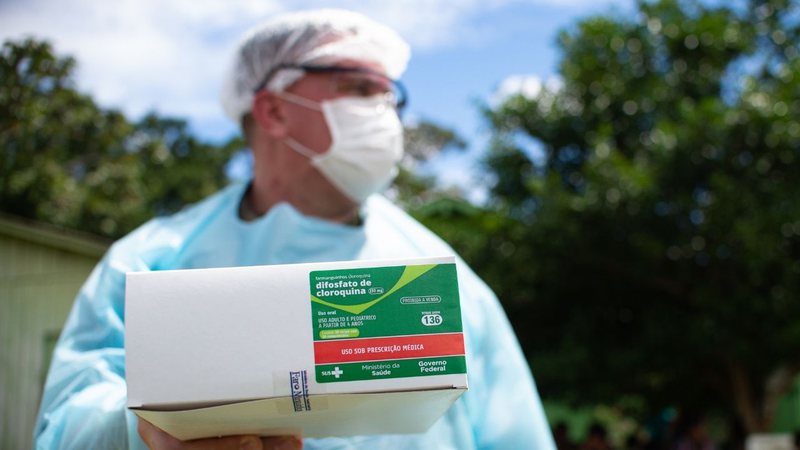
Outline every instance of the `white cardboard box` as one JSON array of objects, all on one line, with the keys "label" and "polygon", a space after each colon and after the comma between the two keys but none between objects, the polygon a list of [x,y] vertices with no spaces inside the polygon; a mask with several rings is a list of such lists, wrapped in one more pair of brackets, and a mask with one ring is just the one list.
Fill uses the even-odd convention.
[{"label": "white cardboard box", "polygon": [[305,437],[425,432],[467,388],[465,353],[454,258],[450,257],[403,260],[364,261],[127,273],[126,292],[126,365],[129,409],[181,440],[238,434],[300,434]]}]

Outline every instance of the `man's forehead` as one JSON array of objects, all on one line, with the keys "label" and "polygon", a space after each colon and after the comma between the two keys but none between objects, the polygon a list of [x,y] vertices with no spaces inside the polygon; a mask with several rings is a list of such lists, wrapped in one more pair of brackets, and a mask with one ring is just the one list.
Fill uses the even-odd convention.
[{"label": "man's forehead", "polygon": [[[331,74],[341,80],[348,80],[359,81],[368,80],[385,88],[390,88],[392,83],[382,65],[373,61],[358,59],[340,59],[323,64],[321,63],[315,63],[309,65],[320,67],[333,67],[342,68],[363,69],[363,71],[343,72],[338,72]],[[320,75],[325,75],[323,71]]]}]

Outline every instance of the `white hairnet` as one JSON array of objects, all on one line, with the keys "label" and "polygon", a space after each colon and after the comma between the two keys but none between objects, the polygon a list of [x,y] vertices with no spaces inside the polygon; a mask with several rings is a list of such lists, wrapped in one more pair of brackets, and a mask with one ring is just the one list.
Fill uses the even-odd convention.
[{"label": "white hairnet", "polygon": [[[222,106],[229,117],[238,122],[250,109],[255,90],[276,67],[283,64],[329,64],[346,59],[352,59],[373,62],[382,66],[390,78],[399,78],[405,69],[410,56],[409,46],[398,34],[388,27],[357,13],[345,10],[323,9],[284,14],[253,29],[245,35],[238,48],[224,84],[221,97]],[[274,72],[267,85],[268,90],[282,91],[303,75],[301,70],[284,70]]]}]

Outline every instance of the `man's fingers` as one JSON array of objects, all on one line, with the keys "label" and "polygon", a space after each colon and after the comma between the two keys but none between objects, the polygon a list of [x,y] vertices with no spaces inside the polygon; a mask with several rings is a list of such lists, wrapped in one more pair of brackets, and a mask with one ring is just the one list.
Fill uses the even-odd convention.
[{"label": "man's fingers", "polygon": [[175,449],[179,448],[180,441],[165,432],[149,422],[139,417],[137,430],[145,443],[150,449]]},{"label": "man's fingers", "polygon": [[275,437],[262,437],[261,439],[263,447],[263,450],[301,450],[303,446],[302,440],[293,436],[277,436]]},{"label": "man's fingers", "polygon": [[263,450],[262,441],[256,436],[230,436],[226,437],[201,439],[183,442],[183,449],[190,450]]},{"label": "man's fingers", "polygon": [[302,447],[302,441],[296,437],[288,436],[266,437],[260,438],[256,436],[232,436],[228,437],[203,439],[184,442],[183,444],[185,449],[190,450],[300,450]]}]

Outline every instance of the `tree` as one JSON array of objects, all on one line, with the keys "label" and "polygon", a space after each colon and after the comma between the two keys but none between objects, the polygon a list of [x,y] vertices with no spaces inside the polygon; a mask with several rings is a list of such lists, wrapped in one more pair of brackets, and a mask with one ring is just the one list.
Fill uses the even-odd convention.
[{"label": "tree", "polygon": [[[667,405],[733,412],[749,432],[769,430],[777,402],[800,372],[800,240],[800,124],[800,75],[798,5],[787,0],[749,0],[745,5],[713,7],[694,1],[663,0],[639,3],[635,18],[604,16],[588,18],[560,35],[562,87],[543,90],[533,98],[514,96],[486,114],[496,136],[485,163],[497,181],[491,188],[490,212],[501,219],[491,222],[492,239],[479,242],[485,254],[476,265],[505,302],[545,396],[585,403],[615,401],[626,396],[641,399],[652,412]],[[488,229],[473,221],[476,230]]]},{"label": "tree", "polygon": [[437,187],[435,175],[423,175],[419,169],[437,155],[445,151],[458,151],[466,148],[466,141],[452,130],[429,120],[425,119],[412,122],[404,126],[404,157],[400,165],[399,173],[392,186],[387,194],[409,209],[413,211],[436,199],[444,197],[457,197],[458,195],[450,190],[443,190]]},{"label": "tree", "polygon": [[0,172],[0,207],[4,212],[115,238],[126,233],[155,214],[170,213],[217,190],[227,181],[224,171],[226,161],[243,144],[235,139],[221,146],[204,143],[191,136],[183,120],[164,118],[151,114],[134,124],[119,112],[101,108],[88,96],[77,91],[73,78],[75,62],[71,57],[57,57],[47,42],[28,39],[20,42],[9,41],[3,44],[0,60],[0,146],[3,150]]}]

